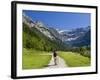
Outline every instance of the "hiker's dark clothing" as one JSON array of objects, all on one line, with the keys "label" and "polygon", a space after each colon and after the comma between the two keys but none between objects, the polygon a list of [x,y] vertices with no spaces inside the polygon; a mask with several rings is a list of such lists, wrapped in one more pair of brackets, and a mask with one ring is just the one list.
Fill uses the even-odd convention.
[{"label": "hiker's dark clothing", "polygon": [[53,55],[55,58],[57,55],[57,53],[55,51]]}]

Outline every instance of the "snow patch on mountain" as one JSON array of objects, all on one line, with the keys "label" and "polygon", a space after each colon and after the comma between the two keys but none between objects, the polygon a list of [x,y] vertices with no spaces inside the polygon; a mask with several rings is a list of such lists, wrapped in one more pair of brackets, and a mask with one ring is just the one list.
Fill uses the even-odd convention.
[{"label": "snow patch on mountain", "polygon": [[60,30],[57,32],[61,33],[65,32],[69,32],[71,30]]}]

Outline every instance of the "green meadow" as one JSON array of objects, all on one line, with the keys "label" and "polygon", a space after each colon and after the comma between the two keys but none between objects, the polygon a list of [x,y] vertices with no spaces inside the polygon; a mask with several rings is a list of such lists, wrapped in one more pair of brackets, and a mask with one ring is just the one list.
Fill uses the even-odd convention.
[{"label": "green meadow", "polygon": [[51,59],[51,57],[50,53],[48,53],[43,51],[39,51],[28,49],[30,50],[26,49],[23,49],[23,53],[22,64],[23,62],[22,67],[24,69],[34,69],[39,68],[37,69],[41,68],[46,67],[49,63]]},{"label": "green meadow", "polygon": [[63,58],[67,66],[72,67],[77,67],[90,66],[90,58],[83,56],[78,53],[68,52],[64,52],[60,51],[58,52],[59,54],[58,55],[62,58]]}]

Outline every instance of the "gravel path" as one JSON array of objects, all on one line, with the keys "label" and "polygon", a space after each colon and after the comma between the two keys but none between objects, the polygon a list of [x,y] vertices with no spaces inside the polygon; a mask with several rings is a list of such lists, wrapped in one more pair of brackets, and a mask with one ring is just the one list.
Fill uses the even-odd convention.
[{"label": "gravel path", "polygon": [[60,68],[67,67],[67,66],[64,61],[63,59],[58,56],[57,57],[57,65],[54,65],[54,61],[53,56],[50,62],[47,67],[48,68]]}]

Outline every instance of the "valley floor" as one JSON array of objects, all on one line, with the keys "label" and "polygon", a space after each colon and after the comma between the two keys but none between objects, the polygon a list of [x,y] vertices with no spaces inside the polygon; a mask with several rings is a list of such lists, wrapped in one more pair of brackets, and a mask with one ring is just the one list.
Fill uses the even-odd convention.
[{"label": "valley floor", "polygon": [[54,65],[54,60],[52,56],[52,52],[48,52],[42,51],[31,50],[23,49],[23,53],[22,64],[22,68],[25,69],[34,69],[49,68],[56,68],[71,67],[79,67],[90,66],[91,60],[90,58],[86,57],[83,56],[77,53],[70,52],[58,51],[57,52],[58,56],[57,57],[57,65]]}]

